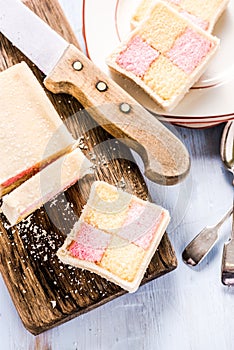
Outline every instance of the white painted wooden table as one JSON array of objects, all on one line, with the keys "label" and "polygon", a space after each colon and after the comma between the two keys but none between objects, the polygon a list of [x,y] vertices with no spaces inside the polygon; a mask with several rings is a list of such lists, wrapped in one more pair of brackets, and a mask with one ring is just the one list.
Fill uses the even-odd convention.
[{"label": "white painted wooden table", "polygon": [[[136,293],[123,296],[107,304],[37,337],[32,336],[24,328],[16,312],[2,279],[0,277],[0,350],[112,350],[167,350],[171,349],[198,350],[208,349],[217,350],[232,350],[234,346],[234,289],[225,287],[221,283],[220,276],[221,260],[223,243],[227,240],[231,229],[231,219],[223,226],[221,239],[215,248],[199,267],[192,270],[182,262],[181,254],[186,244],[207,224],[211,225],[216,223],[231,205],[233,199],[232,176],[224,168],[219,157],[219,146],[223,125],[205,130],[191,130],[177,127],[176,131],[188,148],[191,156],[192,166],[190,174],[182,184],[171,187],[162,187],[152,183],[148,183],[153,199],[167,208],[171,211],[172,219],[168,232],[178,258],[178,267],[175,271],[147,284],[139,289]],[[80,0],[59,0],[80,41],[81,37]]]}]

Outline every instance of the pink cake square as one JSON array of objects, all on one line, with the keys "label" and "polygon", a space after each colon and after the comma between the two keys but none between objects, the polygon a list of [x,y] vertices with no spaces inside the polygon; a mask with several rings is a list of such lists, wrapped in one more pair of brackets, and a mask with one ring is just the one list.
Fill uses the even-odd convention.
[{"label": "pink cake square", "polygon": [[167,0],[168,2],[173,4],[178,5],[180,4],[181,0]]},{"label": "pink cake square", "polygon": [[198,33],[196,33],[193,29],[189,28],[176,40],[171,50],[167,53],[167,57],[175,64],[180,68],[186,73],[189,74],[193,72],[193,71],[200,63],[210,50],[212,46],[211,41],[202,36]]},{"label": "pink cake square", "polygon": [[145,250],[148,248],[155,235],[160,222],[163,220],[163,213],[162,213],[159,218],[155,221],[153,226],[150,228],[149,228],[147,232],[143,234],[134,242],[137,246],[141,247]]},{"label": "pink cake square", "polygon": [[99,230],[88,224],[83,222],[79,227],[76,240],[73,241],[68,248],[69,251],[72,256],[77,258],[81,260],[84,260],[92,262],[100,262],[107,247],[111,239],[111,235]]},{"label": "pink cake square", "polygon": [[119,54],[116,60],[117,64],[124,69],[133,73],[137,76],[142,77],[145,73],[153,61],[159,56],[159,52],[153,48],[145,41],[138,35],[133,37],[127,45],[127,48]]},{"label": "pink cake square", "polygon": [[184,10],[181,10],[180,13],[181,15],[189,20],[195,24],[203,29],[203,30],[207,30],[209,25],[209,22],[204,20],[203,19],[192,14]]},{"label": "pink cake square", "polygon": [[161,209],[155,207],[149,204],[148,205],[144,205],[136,201],[132,201],[128,213],[127,218],[122,228],[118,232],[117,230],[117,235],[129,241],[146,250],[149,246],[153,238],[159,223],[161,219],[161,215],[162,213]]}]

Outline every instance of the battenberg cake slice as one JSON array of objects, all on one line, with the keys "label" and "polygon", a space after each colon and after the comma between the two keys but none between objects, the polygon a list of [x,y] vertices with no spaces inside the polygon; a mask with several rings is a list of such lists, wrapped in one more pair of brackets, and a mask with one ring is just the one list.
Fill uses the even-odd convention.
[{"label": "battenberg cake slice", "polygon": [[88,201],[84,208],[79,220],[74,226],[61,248],[58,250],[57,255],[61,261],[67,264],[96,273],[126,290],[132,292],[137,290],[148,266],[157,248],[169,222],[170,218],[168,211],[161,207],[147,201],[142,200],[133,195],[104,182],[100,181],[96,181],[92,185]]},{"label": "battenberg cake slice", "polygon": [[0,179],[0,197],[7,193],[38,171],[40,169],[73,148],[75,141],[60,118],[46,94],[31,70],[24,61],[0,73],[0,87],[1,91],[0,98],[0,142],[1,156]]},{"label": "battenberg cake slice", "polygon": [[[192,21],[192,22],[208,32],[212,32],[215,24],[228,5],[229,0],[195,0],[166,0],[164,1],[173,7],[182,15]],[[131,24],[132,30],[143,20],[149,15],[151,7],[155,4],[155,0],[142,0],[136,9],[131,19]]]},{"label": "battenberg cake slice", "polygon": [[204,72],[219,46],[219,39],[211,35],[193,24],[164,2],[158,0],[151,9],[150,15],[143,21],[139,25],[110,55],[106,61],[110,69],[125,77],[129,78],[138,85],[156,102],[165,110],[170,111],[174,108]]},{"label": "battenberg cake slice", "polygon": [[80,179],[87,174],[92,173],[92,164],[83,154],[80,149],[76,149],[71,152],[61,157],[46,167],[26,181],[10,193],[4,196],[3,198],[1,210],[8,220],[11,226],[15,225],[60,193],[66,190]]}]

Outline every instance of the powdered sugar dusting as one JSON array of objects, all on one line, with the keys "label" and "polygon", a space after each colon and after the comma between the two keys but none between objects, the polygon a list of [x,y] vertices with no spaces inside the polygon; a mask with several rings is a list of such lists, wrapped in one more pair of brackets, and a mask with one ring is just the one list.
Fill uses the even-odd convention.
[{"label": "powdered sugar dusting", "polygon": [[[46,280],[54,286],[50,291],[54,297],[51,301],[52,308],[56,307],[55,301],[65,298],[70,298],[71,295],[79,294],[79,296],[91,294],[95,293],[99,293],[95,280],[96,279],[90,279],[88,275],[80,270],[73,267],[65,265],[59,261],[56,255],[57,250],[65,238],[62,238],[61,233],[51,230],[45,229],[43,224],[36,224],[34,215],[32,215],[17,225],[21,239],[23,242],[24,248],[28,255],[22,258],[22,262],[27,264],[27,258],[30,263],[35,263],[36,268],[35,273],[41,273]],[[65,282],[69,284],[70,288],[69,290],[63,288]],[[43,223],[44,217],[43,211],[41,209],[41,221]],[[89,283],[90,286],[87,290],[87,285]],[[69,294],[64,295],[65,292]],[[56,271],[60,270],[59,273]]]}]

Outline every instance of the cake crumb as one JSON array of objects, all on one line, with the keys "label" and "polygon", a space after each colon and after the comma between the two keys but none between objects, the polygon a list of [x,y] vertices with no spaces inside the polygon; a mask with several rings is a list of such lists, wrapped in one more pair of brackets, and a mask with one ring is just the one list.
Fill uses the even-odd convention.
[{"label": "cake crumb", "polygon": [[56,308],[56,302],[57,301],[53,300],[51,301],[50,301],[54,310],[55,306]]}]

